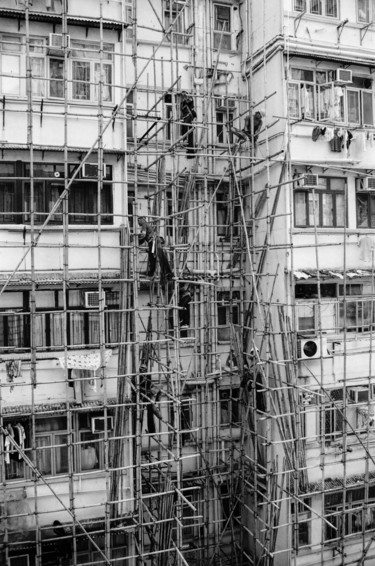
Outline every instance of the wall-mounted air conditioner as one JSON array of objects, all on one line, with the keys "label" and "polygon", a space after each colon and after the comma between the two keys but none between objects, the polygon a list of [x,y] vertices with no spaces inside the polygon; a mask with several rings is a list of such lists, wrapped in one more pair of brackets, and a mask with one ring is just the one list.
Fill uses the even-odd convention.
[{"label": "wall-mounted air conditioner", "polygon": [[358,190],[363,191],[375,191],[375,177],[369,176],[365,177],[363,177],[359,179],[358,186],[357,185]]},{"label": "wall-mounted air conditioner", "polygon": [[369,399],[370,389],[367,387],[362,386],[358,386],[356,387],[351,387],[347,388],[347,391],[349,399],[352,403],[367,403]]},{"label": "wall-mounted air conditioner", "polygon": [[307,338],[299,339],[297,343],[297,351],[298,359],[303,360],[307,360],[320,358],[328,355],[327,348],[327,342],[326,338],[310,337],[312,338]]},{"label": "wall-mounted air conditioner", "polygon": [[347,69],[343,69],[341,68],[336,70],[336,73],[335,82],[342,84],[348,84],[352,83],[352,71]]},{"label": "wall-mounted air conditioner", "polygon": [[99,416],[101,417],[95,416],[97,417],[91,417],[91,429],[92,433],[101,433],[107,430],[108,431],[112,431],[114,423],[113,422],[113,417],[111,416],[103,417],[105,416]]},{"label": "wall-mounted air conditioner", "polygon": [[[99,175],[99,167],[97,163],[84,163],[82,166],[82,178],[86,178],[97,179]],[[106,167],[104,163],[103,165],[103,178],[107,177],[106,176]]]},{"label": "wall-mounted air conditioner", "polygon": [[[48,46],[49,52],[59,53],[63,54],[64,48],[70,49],[70,36],[56,33],[50,33],[49,36],[49,41]],[[64,43],[64,36],[65,38],[66,46]]]},{"label": "wall-mounted air conditioner", "polygon": [[319,176],[315,174],[311,174],[309,173],[304,175],[300,181],[300,186],[307,187],[317,187],[319,183]]},{"label": "wall-mounted air conditioner", "polygon": [[[98,309],[100,305],[100,296],[99,291],[88,291],[84,293],[85,304],[85,308],[94,308]],[[102,293],[102,297],[104,300],[104,304],[105,302],[105,292]]]},{"label": "wall-mounted air conditioner", "polygon": [[221,97],[215,97],[215,106],[216,110],[225,109],[230,109],[228,110],[235,108],[235,99],[233,98],[223,96]]}]

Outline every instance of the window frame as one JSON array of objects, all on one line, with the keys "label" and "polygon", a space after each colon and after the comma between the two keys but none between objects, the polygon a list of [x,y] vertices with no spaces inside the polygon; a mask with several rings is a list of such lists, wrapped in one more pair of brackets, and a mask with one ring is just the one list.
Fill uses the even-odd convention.
[{"label": "window frame", "polygon": [[[344,536],[357,534],[360,535],[363,531],[363,525],[365,531],[374,529],[375,525],[375,489],[374,485],[370,485],[368,498],[365,497],[366,490],[364,486],[357,486],[346,489],[345,506],[343,503],[343,491],[337,491],[324,494],[324,516],[329,522],[325,524],[324,537],[324,542],[329,543]],[[356,527],[355,522],[360,516],[360,522]],[[330,528],[330,523],[334,525],[336,529]],[[334,498],[338,501],[328,502]],[[355,497],[356,493],[362,497]]]},{"label": "window frame", "polygon": [[[356,0],[356,18],[358,23],[361,24],[366,24],[374,22],[375,18],[375,0]],[[362,3],[366,3],[365,4],[364,8],[367,13],[367,16],[365,12],[364,17],[360,17],[361,2]]]},{"label": "window frame", "polygon": [[[357,184],[356,197],[356,224],[357,228],[364,228],[368,230],[375,229],[375,191],[371,191],[359,190]],[[367,202],[365,204],[364,200],[365,198]]]},{"label": "window frame", "polygon": [[[217,291],[217,300],[216,304],[217,318],[217,338],[219,343],[231,343],[231,335],[230,324],[237,325],[240,323],[240,308],[241,294],[239,290],[235,290],[231,291],[223,289]],[[225,322],[221,321],[225,318]]]},{"label": "window frame", "polygon": [[[240,390],[241,388],[229,386],[225,387],[219,388],[219,401],[220,423],[220,428],[237,428],[241,426]],[[225,414],[227,414],[227,418],[225,420]]]},{"label": "window frame", "polygon": [[[294,228],[309,228],[330,229],[344,229],[348,225],[347,198],[347,179],[343,177],[319,177],[326,180],[327,186],[319,186],[312,188],[306,188],[295,185],[293,188],[293,198]],[[332,197],[332,224],[324,224],[324,211],[327,210],[327,206],[324,202],[325,195]],[[344,224],[338,224],[338,210],[337,199],[338,195],[343,196],[343,204],[344,208],[343,212],[344,220]],[[298,205],[297,200],[298,195],[304,195],[305,200],[301,202],[301,212],[304,204],[304,212],[300,214],[297,210]],[[336,180],[344,181],[343,189],[331,188],[332,182]],[[300,215],[305,217],[305,223],[297,223],[297,220]],[[318,215],[314,212],[314,201],[318,203]],[[315,219],[318,216],[318,223],[311,223],[311,218]],[[309,198],[312,194],[312,199]]]},{"label": "window frame", "polygon": [[186,33],[187,25],[187,15],[186,6],[177,0],[162,0],[163,6],[163,22],[165,30],[169,29],[173,21],[174,25],[166,36],[168,41],[182,45],[186,45],[189,39]]},{"label": "window frame", "polygon": [[[99,83],[103,84],[102,103],[111,105],[114,100],[114,43],[103,42],[103,55],[100,59],[100,42],[71,39],[69,58],[64,59],[63,54],[48,50],[48,37],[32,35],[30,39],[30,61],[33,98],[45,98],[57,101],[64,99],[66,89],[68,101],[84,104],[96,104],[99,97],[98,87]],[[0,94],[11,97],[25,98],[27,94],[27,70],[26,47],[24,38],[21,34],[3,33],[0,37]],[[87,80],[74,79],[74,67],[77,62],[83,62],[89,66],[89,76]],[[4,60],[8,55],[18,59],[17,71],[14,72],[15,62],[9,64],[11,71],[6,78],[3,73]],[[79,83],[86,84],[88,96],[80,98],[74,95],[74,85]],[[16,81],[15,86],[11,89],[3,87],[7,78],[11,81]],[[10,42],[10,49],[4,49],[5,42]]]},{"label": "window frame", "polygon": [[[233,40],[233,6],[224,2],[212,2],[212,41],[213,49],[218,51],[220,45],[220,50],[221,51],[231,51],[234,49]],[[219,8],[229,9],[229,30],[223,30],[219,23],[221,21],[227,22],[225,20],[221,20],[218,16],[218,10]],[[221,46],[220,41],[222,35]]]},{"label": "window frame", "polygon": [[[297,12],[301,12],[305,11],[312,15],[320,16],[324,17],[337,18],[339,17],[339,0],[294,0],[293,6],[293,10]],[[329,14],[328,6],[332,2],[332,6],[335,10],[335,14]],[[314,2],[321,6],[320,12],[319,10],[313,11]]]},{"label": "window frame", "polygon": [[[357,126],[373,128],[375,124],[374,82],[371,77],[355,76],[353,78],[361,79],[364,83],[366,79],[371,82],[371,87],[359,86],[352,83],[346,84],[340,84],[335,81],[335,69],[320,70],[313,68],[293,66],[290,71],[287,87],[288,111],[290,118],[298,120],[315,121],[323,123],[334,123],[340,125]],[[358,119],[353,119],[350,115],[350,95],[358,94]],[[312,73],[312,80],[303,77],[297,78],[298,73]]]}]

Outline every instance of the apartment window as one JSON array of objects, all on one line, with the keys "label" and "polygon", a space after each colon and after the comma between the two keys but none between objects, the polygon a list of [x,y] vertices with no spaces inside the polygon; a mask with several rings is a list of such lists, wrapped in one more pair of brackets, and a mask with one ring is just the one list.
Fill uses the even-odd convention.
[{"label": "apartment window", "polygon": [[215,49],[228,50],[232,49],[232,10],[231,6],[223,4],[213,3],[213,18],[214,16],[213,29],[213,43]]},{"label": "apartment window", "polygon": [[236,427],[240,426],[240,412],[239,408],[240,404],[240,392],[238,388],[229,388],[225,389],[219,389],[220,413],[220,424],[225,427]]},{"label": "apartment window", "polygon": [[326,400],[324,409],[325,419],[324,438],[326,443],[330,443],[342,437],[344,427],[343,406],[343,389],[334,389],[329,392],[330,401]]},{"label": "apartment window", "polygon": [[95,415],[89,415],[86,413],[80,413],[78,417],[79,443],[78,448],[78,466],[81,472],[105,468],[104,467],[104,447],[103,434],[97,433],[93,433],[91,430],[91,420]]},{"label": "apartment window", "polygon": [[165,30],[170,30],[167,34],[167,38],[178,43],[183,44],[187,42],[187,38],[185,31],[186,5],[184,1],[174,0],[164,0],[164,26]]},{"label": "apartment window", "polygon": [[297,548],[308,545],[310,544],[311,534],[310,530],[311,528],[311,498],[300,498],[300,500],[292,501],[291,510],[293,521],[293,529],[295,542],[294,545]]},{"label": "apartment window", "polygon": [[356,201],[357,223],[357,228],[375,228],[375,192],[367,191],[356,192]]},{"label": "apartment window", "polygon": [[301,12],[306,11],[309,13],[317,15],[321,15],[329,17],[338,17],[338,0],[294,0],[294,10]]},{"label": "apartment window", "polygon": [[[62,291],[41,291],[36,293],[36,302],[37,310],[34,320],[34,346],[41,350],[62,348],[65,343],[72,347],[98,347],[100,343],[100,316],[98,310],[85,308],[85,289],[79,290],[70,289],[67,296],[68,306],[68,311],[64,314],[62,295]],[[0,310],[0,351],[11,351],[24,350],[30,348],[30,325],[29,292],[25,291],[21,293],[6,293],[7,306],[5,310]],[[103,321],[106,345],[114,346],[118,344],[120,314],[118,310],[118,293],[109,291],[106,295],[106,308],[103,314]],[[117,296],[113,302],[109,303],[111,294]],[[67,328],[67,336],[65,339],[65,320]],[[41,302],[40,295],[44,298]]]},{"label": "apartment window", "polygon": [[1,36],[0,48],[1,64],[1,94],[5,95],[16,96],[20,95],[21,87],[21,40],[20,36],[4,35]]},{"label": "apartment window", "polygon": [[128,94],[126,104],[126,131],[127,139],[133,139],[134,135],[133,121],[134,109],[133,91]]},{"label": "apartment window", "polygon": [[226,125],[229,123],[233,123],[234,116],[233,112],[225,111],[226,110],[221,110],[216,112],[216,137],[217,143],[222,144],[233,143],[233,135],[232,131],[227,129]]},{"label": "apartment window", "polygon": [[126,35],[127,39],[129,39],[133,38],[133,0],[125,0],[125,5],[126,23],[130,25],[126,28]]},{"label": "apartment window", "polygon": [[72,44],[71,58],[72,70],[72,98],[76,100],[88,100],[99,101],[99,89],[101,86],[101,98],[102,102],[107,102],[112,100],[112,46],[107,44],[103,44],[102,61],[98,62],[99,56],[98,44],[85,42],[80,43],[75,40]]},{"label": "apartment window", "polygon": [[[99,101],[99,87],[101,90],[101,99],[104,103],[112,101],[113,69],[113,45],[104,43],[101,51],[99,42],[81,42],[72,40],[68,60],[64,61],[63,52],[59,53],[55,50],[48,53],[46,38],[31,37],[29,45],[30,63],[32,82],[32,91],[34,96],[39,97],[47,96],[57,99],[63,99],[65,95],[65,79],[67,79],[66,92],[68,99],[83,101]],[[0,36],[0,48],[1,94],[5,95],[26,96],[26,81],[20,78],[26,76],[27,66],[25,45],[22,41],[21,36],[4,35]],[[48,79],[48,89],[45,88]]]},{"label": "apartment window", "polygon": [[374,529],[375,525],[375,487],[370,485],[367,499],[364,487],[357,487],[354,489],[347,489],[345,499],[342,491],[324,494],[324,514],[327,521],[325,525],[325,541],[330,541],[334,539],[339,539],[347,535],[358,533],[365,531]]},{"label": "apartment window", "polygon": [[172,98],[172,94],[164,94],[164,116],[165,124],[164,128],[165,136],[166,140],[171,141],[173,140],[173,115]]},{"label": "apartment window", "polygon": [[341,331],[356,332],[362,332],[371,331],[375,326],[375,305],[374,300],[367,300],[357,299],[352,301],[352,300],[340,302],[339,307],[339,325]]},{"label": "apartment window", "polygon": [[239,324],[239,309],[240,295],[239,291],[233,291],[232,293],[225,291],[217,293],[217,309],[218,329],[217,327],[218,339],[221,342],[229,342],[231,338],[231,331],[230,324]]},{"label": "apartment window", "polygon": [[294,223],[296,227],[342,227],[346,225],[345,196],[345,189],[346,181],[342,178],[325,178],[319,177],[319,184],[315,189],[302,190],[297,187],[294,191]]},{"label": "apartment window", "polygon": [[374,119],[372,80],[368,77],[353,76],[350,83],[341,83],[336,80],[337,71],[331,70],[322,70],[295,68],[291,68],[288,86],[288,109],[290,117],[298,119],[323,121],[356,126],[373,126]]},{"label": "apartment window", "polygon": [[192,400],[191,398],[185,398],[187,397],[181,399],[180,410],[180,431],[183,431],[181,435],[181,439],[182,445],[191,440],[192,436],[191,432],[193,419]]},{"label": "apartment window", "polygon": [[375,15],[375,0],[357,0],[357,21],[363,23],[370,23],[374,21]]},{"label": "apartment window", "polygon": [[[30,183],[28,179],[30,175],[30,167],[28,163],[17,162],[13,163],[0,163],[0,223],[30,224]],[[64,181],[55,179],[64,177],[64,164],[40,163],[35,163],[33,168],[34,182],[34,223],[43,223],[59,198],[64,190]],[[68,222],[72,224],[96,224],[98,220],[98,185],[97,181],[82,178],[73,182],[66,198],[68,205]],[[101,209],[101,224],[109,224],[113,222],[112,214],[113,210],[112,201],[112,184],[104,182],[100,191]],[[61,224],[63,220],[62,203],[50,220],[50,224]],[[112,167],[107,165],[105,180],[111,181],[112,177]],[[70,170],[71,175],[76,166],[71,165]]]},{"label": "apartment window", "polygon": [[30,54],[30,62],[32,81],[32,92],[35,97],[46,97],[46,82],[45,78],[46,74],[46,65],[45,50],[46,40],[42,38],[30,38],[29,50]]},{"label": "apartment window", "polygon": [[5,480],[15,480],[25,478],[26,470],[26,466],[23,458],[19,451],[10,443],[9,438],[12,438],[25,453],[30,457],[30,429],[28,421],[17,421],[7,422],[5,421],[2,426],[6,429],[9,436],[2,435],[2,446],[5,475]]},{"label": "apartment window", "polygon": [[231,198],[229,184],[225,183],[221,183],[219,188],[216,192],[216,227],[217,235],[225,239],[230,239],[230,237],[238,237],[241,223],[241,210],[239,197],[237,191]]},{"label": "apartment window", "polygon": [[69,469],[68,445],[67,421],[66,417],[55,417],[51,419],[45,418],[42,420],[37,420],[35,424],[36,456],[36,465],[39,471],[43,475],[55,475],[68,473]]},{"label": "apartment window", "polygon": [[[318,283],[296,284],[295,293],[296,299],[296,311],[299,331],[306,333],[315,333],[320,330],[329,333],[342,333],[344,329],[348,332],[370,332],[375,326],[375,317],[374,288],[371,282],[347,284],[344,294],[344,286],[336,283],[320,283],[320,301],[318,301]],[[316,326],[319,320],[320,327]]]}]

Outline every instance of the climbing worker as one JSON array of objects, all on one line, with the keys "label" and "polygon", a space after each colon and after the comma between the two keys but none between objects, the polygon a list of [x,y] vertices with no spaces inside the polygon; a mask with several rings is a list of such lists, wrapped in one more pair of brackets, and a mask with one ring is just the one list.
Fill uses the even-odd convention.
[{"label": "climbing worker", "polygon": [[181,128],[181,134],[183,135],[187,134],[187,158],[190,159],[194,157],[195,153],[194,134],[194,130],[192,125],[197,116],[194,106],[194,102],[193,97],[189,95],[185,90],[181,94],[181,101],[180,106],[181,116],[181,120],[184,124]]},{"label": "climbing worker", "polygon": [[145,217],[138,217],[138,223],[141,228],[141,233],[139,236],[139,244],[148,243],[148,265],[146,275],[151,277],[154,276],[158,258],[160,267],[160,273],[162,282],[166,279],[171,278],[173,275],[168,259],[162,247],[164,243],[164,239],[158,235],[154,226],[150,223],[146,221]]},{"label": "climbing worker", "polygon": [[251,118],[248,114],[245,119],[245,124],[243,129],[239,130],[231,125],[229,128],[231,132],[239,138],[239,143],[250,140],[252,144],[256,144],[261,129],[263,124],[263,117],[265,116],[265,112],[262,110],[256,112],[253,116],[253,127],[251,131]]}]

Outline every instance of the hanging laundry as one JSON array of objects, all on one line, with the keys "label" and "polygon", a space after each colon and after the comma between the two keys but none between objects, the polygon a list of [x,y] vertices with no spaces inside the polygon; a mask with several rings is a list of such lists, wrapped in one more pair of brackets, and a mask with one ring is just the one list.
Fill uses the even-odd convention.
[{"label": "hanging laundry", "polygon": [[348,130],[347,132],[346,145],[346,146],[348,150],[354,137],[352,133]]},{"label": "hanging laundry", "polygon": [[[14,429],[16,433],[16,437],[15,439],[19,446],[22,451],[24,450],[25,446],[26,435],[25,432],[23,425],[19,423],[17,423],[14,428]],[[18,460],[22,459],[22,457],[21,452],[18,452]]]},{"label": "hanging laundry", "polygon": [[375,247],[374,244],[374,240],[367,236],[365,237],[364,237],[359,240],[358,244],[360,248],[360,260],[366,262],[370,262],[372,261],[373,251]]},{"label": "hanging laundry", "polygon": [[367,132],[363,131],[362,131],[358,133],[358,137],[360,145],[360,148],[362,152],[366,152],[367,150]]},{"label": "hanging laundry", "polygon": [[9,423],[6,428],[7,432],[7,435],[5,435],[4,446],[5,457],[4,458],[6,464],[10,464],[10,455],[15,451],[11,442],[11,438],[15,439],[14,438],[14,432],[13,428]]},{"label": "hanging laundry", "polygon": [[334,128],[330,127],[327,127],[325,133],[325,139],[329,142],[333,139],[334,135]]},{"label": "hanging laundry", "polygon": [[327,128],[322,128],[318,126],[317,126],[313,128],[312,135],[312,139],[315,143],[319,138],[320,136],[324,136],[326,132]]},{"label": "hanging laundry", "polygon": [[342,151],[343,143],[343,130],[341,129],[336,128],[334,132],[334,136],[332,140],[330,142],[331,151],[334,152],[340,152]]}]

